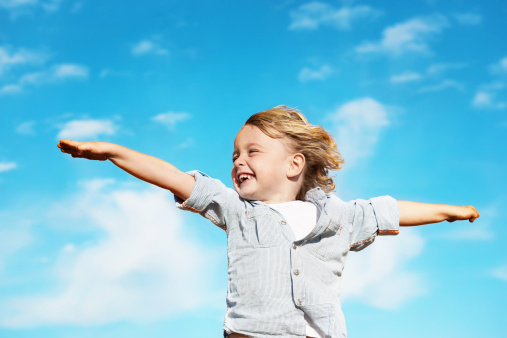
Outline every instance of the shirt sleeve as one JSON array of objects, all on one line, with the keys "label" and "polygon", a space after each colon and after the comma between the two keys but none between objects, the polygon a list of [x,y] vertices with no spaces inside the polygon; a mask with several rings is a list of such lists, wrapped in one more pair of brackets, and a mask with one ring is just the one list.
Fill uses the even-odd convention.
[{"label": "shirt sleeve", "polygon": [[183,210],[188,210],[199,214],[208,219],[217,226],[227,231],[227,223],[239,212],[244,208],[244,203],[238,194],[232,189],[226,187],[220,180],[212,178],[200,171],[191,171],[186,173],[192,175],[196,181],[190,196],[187,200],[183,201],[180,197],[174,196],[175,202],[177,207]]},{"label": "shirt sleeve", "polygon": [[397,235],[399,232],[399,208],[395,199],[390,196],[381,196],[366,200],[360,199],[348,202],[348,218],[352,227],[351,232],[351,243],[350,250],[355,251],[359,251],[365,248],[372,243],[377,235]]}]

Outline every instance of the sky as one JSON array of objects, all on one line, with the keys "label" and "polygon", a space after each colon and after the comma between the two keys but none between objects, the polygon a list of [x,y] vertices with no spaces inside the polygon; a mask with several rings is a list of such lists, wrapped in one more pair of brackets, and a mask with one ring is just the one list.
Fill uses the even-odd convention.
[{"label": "sky", "polygon": [[507,4],[501,0],[328,1],[240,0],[138,1],[0,0],[0,337],[220,337],[222,330],[227,282],[226,234],[206,219],[176,208],[171,193],[133,178],[110,163],[70,158],[57,149],[58,138],[112,142],[164,159],[184,171],[199,169],[229,185],[234,136],[250,115],[282,104],[299,109],[312,123],[321,125],[334,135],[346,165],[334,174],[337,195],[344,200],[389,195],[400,200],[476,207],[482,216],[474,222],[448,222],[401,229],[399,236],[378,238],[369,248],[349,255],[343,276],[342,300],[349,337],[503,337],[507,329],[507,250],[502,240],[507,236],[502,204],[507,203],[507,150],[507,46],[505,42]]}]

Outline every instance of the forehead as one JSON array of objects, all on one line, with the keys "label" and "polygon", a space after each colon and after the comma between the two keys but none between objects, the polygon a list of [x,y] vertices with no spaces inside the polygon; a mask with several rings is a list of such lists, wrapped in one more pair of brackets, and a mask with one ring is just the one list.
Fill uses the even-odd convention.
[{"label": "forehead", "polygon": [[238,133],[235,139],[234,145],[235,149],[236,149],[242,146],[246,146],[250,144],[254,144],[267,147],[282,147],[287,149],[288,143],[287,137],[273,138],[267,135],[258,128],[258,127],[250,125],[245,125]]}]

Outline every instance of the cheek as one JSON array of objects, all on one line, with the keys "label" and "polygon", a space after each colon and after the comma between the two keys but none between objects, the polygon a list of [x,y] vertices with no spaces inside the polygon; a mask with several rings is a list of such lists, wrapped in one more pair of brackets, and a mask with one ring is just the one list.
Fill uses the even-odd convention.
[{"label": "cheek", "polygon": [[236,184],[236,177],[237,171],[234,167],[231,171],[231,177],[233,184]]}]

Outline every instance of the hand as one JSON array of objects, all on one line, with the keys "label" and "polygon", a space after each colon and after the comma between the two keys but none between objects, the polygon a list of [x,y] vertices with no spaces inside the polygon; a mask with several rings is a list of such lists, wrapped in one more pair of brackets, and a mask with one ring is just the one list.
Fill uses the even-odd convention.
[{"label": "hand", "polygon": [[459,207],[457,206],[453,208],[452,213],[449,213],[447,220],[449,222],[453,222],[457,220],[467,220],[467,219],[471,222],[473,222],[476,218],[480,217],[480,215],[476,209],[473,206],[469,205],[470,206],[463,207]]},{"label": "hand", "polygon": [[103,161],[107,160],[110,156],[108,144],[110,143],[100,142],[81,142],[61,139],[57,146],[64,153],[71,154],[72,157],[77,158],[84,158],[92,160],[98,160]]}]

